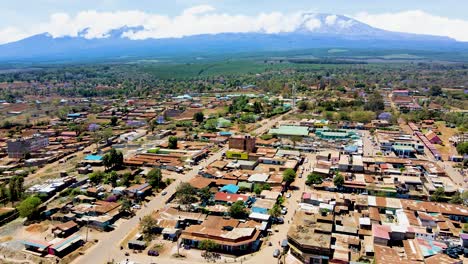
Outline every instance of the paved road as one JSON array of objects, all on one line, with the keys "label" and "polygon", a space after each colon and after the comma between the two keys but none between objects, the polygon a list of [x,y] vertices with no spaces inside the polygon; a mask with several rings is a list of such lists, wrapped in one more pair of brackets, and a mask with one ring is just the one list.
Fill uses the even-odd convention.
[{"label": "paved road", "polygon": [[[159,194],[144,207],[138,211],[134,217],[121,224],[114,230],[108,233],[102,234],[100,241],[86,252],[86,254],[76,259],[73,263],[83,263],[96,264],[105,263],[113,259],[117,260],[125,258],[124,252],[119,249],[120,241],[122,241],[128,233],[134,229],[139,223],[139,219],[155,210],[163,208],[166,204],[166,199],[174,194],[178,185],[182,182],[186,182],[195,176],[198,172],[199,165],[187,173],[181,176],[164,190],[168,193],[164,196]],[[221,157],[222,153],[226,151],[227,147],[225,147],[200,164],[201,166],[205,166],[213,162]]]},{"label": "paved road", "polygon": [[374,156],[377,152],[381,151],[376,147],[374,146],[372,141],[371,140],[372,137],[369,131],[365,130],[361,130],[358,132],[362,133],[363,145],[363,155],[366,156]]},{"label": "paved road", "polygon": [[[105,263],[112,260],[112,259],[117,260],[125,259],[124,252],[119,249],[120,242],[126,237],[126,235],[130,232],[138,225],[139,219],[155,210],[162,209],[166,204],[167,197],[171,197],[176,191],[177,186],[182,182],[188,181],[192,178],[197,175],[199,166],[204,167],[213,162],[221,158],[222,154],[227,150],[226,146],[216,153],[184,175],[181,175],[178,179],[165,189],[167,193],[165,197],[158,195],[149,202],[146,207],[144,207],[138,211],[136,215],[127,221],[121,224],[114,230],[108,233],[104,233],[100,235],[100,239],[98,243],[87,251],[85,255],[79,257],[72,263],[89,264],[96,264]],[[269,120],[265,124],[253,131],[258,135],[264,133],[283,117],[282,115]]]}]

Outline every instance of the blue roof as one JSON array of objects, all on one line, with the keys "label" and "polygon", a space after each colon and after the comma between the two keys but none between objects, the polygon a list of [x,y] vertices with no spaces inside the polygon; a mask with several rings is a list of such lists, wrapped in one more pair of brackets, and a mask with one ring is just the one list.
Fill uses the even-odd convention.
[{"label": "blue roof", "polygon": [[75,243],[81,240],[81,236],[79,235],[72,235],[53,245],[51,247],[57,251],[61,251],[66,248]]},{"label": "blue roof", "polygon": [[85,158],[85,160],[90,160],[97,161],[102,160],[102,156],[98,155],[87,155]]},{"label": "blue roof", "polygon": [[39,248],[37,249],[43,250],[48,247],[50,246],[50,244],[46,242],[39,241],[33,240],[23,240],[22,243],[27,246],[34,247]]},{"label": "blue roof", "polygon": [[223,131],[219,132],[219,135],[222,136],[231,136],[232,134],[232,132],[226,131]]},{"label": "blue roof", "polygon": [[233,194],[238,192],[239,188],[239,186],[233,184],[230,184],[223,186],[220,191],[222,192],[233,193]]},{"label": "blue roof", "polygon": [[251,210],[251,212],[256,213],[264,214],[268,214],[268,209],[264,208],[256,207],[252,207]]},{"label": "blue roof", "polygon": [[358,146],[352,145],[348,145],[350,146],[346,146],[344,149],[345,151],[350,152],[356,152],[358,150]]}]

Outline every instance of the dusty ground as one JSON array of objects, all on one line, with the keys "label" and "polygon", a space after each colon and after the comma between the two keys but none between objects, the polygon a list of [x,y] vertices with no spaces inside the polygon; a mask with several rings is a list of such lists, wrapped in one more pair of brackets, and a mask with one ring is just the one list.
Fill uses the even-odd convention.
[{"label": "dusty ground", "polygon": [[443,141],[443,146],[441,145],[435,145],[437,149],[441,154],[443,158],[443,160],[447,160],[449,156],[456,155],[457,153],[456,149],[449,141],[449,139],[457,133],[457,129],[456,128],[452,128],[446,127],[444,122],[437,122],[437,127],[441,133],[442,134],[437,136]]}]

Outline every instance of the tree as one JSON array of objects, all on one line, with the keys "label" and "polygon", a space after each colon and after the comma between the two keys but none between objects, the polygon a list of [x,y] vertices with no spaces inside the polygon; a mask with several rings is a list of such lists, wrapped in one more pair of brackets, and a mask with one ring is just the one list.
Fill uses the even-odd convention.
[{"label": "tree", "polygon": [[23,195],[24,191],[23,185],[24,181],[24,178],[21,176],[15,176],[9,179],[9,198],[11,202],[19,201]]},{"label": "tree", "polygon": [[237,201],[230,207],[229,212],[231,217],[239,219],[239,218],[243,218],[245,217],[247,213],[246,208],[243,201]]},{"label": "tree", "polygon": [[306,183],[307,185],[316,184],[321,184],[323,181],[323,179],[321,175],[317,173],[310,173],[307,177]]},{"label": "tree", "polygon": [[110,138],[113,136],[113,132],[112,128],[106,128],[108,129],[104,129],[100,134],[101,134],[102,141],[103,139],[106,144],[108,143]]},{"label": "tree", "polygon": [[442,200],[445,196],[445,189],[443,187],[439,187],[439,189],[438,187],[430,197],[430,200],[433,201],[437,202]]},{"label": "tree", "polygon": [[147,175],[148,182],[154,189],[160,188],[162,181],[162,173],[160,169],[159,168],[155,168],[150,171],[149,171]]},{"label": "tree", "polygon": [[263,106],[261,102],[259,101],[255,101],[253,105],[253,109],[254,113],[258,114],[262,112],[263,110]]},{"label": "tree", "polygon": [[205,239],[205,240],[200,241],[199,245],[199,249],[207,251],[211,251],[215,250],[218,246],[219,245],[215,242],[209,239]]},{"label": "tree", "polygon": [[109,173],[108,172],[106,179],[106,183],[110,183],[113,187],[115,187],[118,179],[118,175],[117,172],[113,171]]},{"label": "tree", "polygon": [[436,86],[432,86],[429,91],[429,94],[432,96],[438,96],[442,95],[442,90],[440,86],[434,85]]},{"label": "tree", "polygon": [[283,181],[287,183],[287,184],[291,184],[295,179],[296,175],[296,173],[293,169],[289,168],[283,172]]},{"label": "tree", "polygon": [[310,106],[309,102],[305,101],[301,101],[299,102],[298,102],[297,106],[299,110],[303,111],[303,112],[309,109],[310,107]]},{"label": "tree", "polygon": [[21,217],[27,217],[29,218],[37,216],[38,210],[39,205],[42,203],[40,198],[36,196],[30,196],[21,202],[17,208],[18,211]]},{"label": "tree", "polygon": [[112,116],[110,120],[111,121],[110,125],[111,123],[111,126],[116,126],[118,121],[118,117],[116,116]]},{"label": "tree", "polygon": [[178,198],[179,204],[184,205],[188,205],[196,201],[197,201],[196,194],[196,190],[189,183],[185,182],[179,184],[176,191],[176,197]]},{"label": "tree", "polygon": [[122,200],[121,206],[119,210],[121,212],[126,213],[130,213],[131,211],[131,203],[129,199],[126,198]]},{"label": "tree", "polygon": [[281,208],[279,204],[275,204],[269,211],[270,216],[275,217],[275,218],[280,216],[281,214]]},{"label": "tree", "polygon": [[464,201],[460,193],[458,192],[456,192],[452,197],[449,202],[453,204],[462,204]]},{"label": "tree", "polygon": [[1,183],[0,186],[0,203],[5,204],[6,204],[6,201],[7,203],[9,197],[8,196],[8,191],[6,185],[6,183]]},{"label": "tree", "polygon": [[375,112],[379,112],[385,109],[385,106],[384,101],[382,95],[378,92],[377,91],[375,92],[369,96],[369,98],[367,102],[364,106],[364,110],[372,111]]},{"label": "tree", "polygon": [[122,166],[123,164],[123,156],[122,152],[118,151],[114,148],[110,148],[112,149],[108,153],[103,156],[103,164],[106,169],[114,168],[118,168]]},{"label": "tree", "polygon": [[334,184],[336,187],[340,187],[343,186],[344,182],[344,178],[341,174],[337,172],[333,180]]},{"label": "tree", "polygon": [[204,127],[206,129],[210,131],[216,131],[217,127],[217,119],[211,118],[213,119],[210,119],[206,120]]},{"label": "tree", "polygon": [[171,149],[177,149],[177,145],[178,141],[177,137],[173,136],[170,136],[168,140],[168,148]]},{"label": "tree", "polygon": [[102,182],[102,181],[106,175],[104,172],[100,171],[97,171],[90,174],[89,177],[90,182],[95,183],[93,184],[98,184]]},{"label": "tree", "polygon": [[298,136],[293,136],[289,139],[293,142],[293,146],[295,149],[297,142],[301,142],[302,141],[302,137]]},{"label": "tree", "polygon": [[193,117],[196,122],[201,123],[204,121],[204,116],[203,112],[197,112],[193,115],[195,116]]},{"label": "tree", "polygon": [[130,183],[133,178],[133,175],[131,173],[127,172],[125,173],[124,173],[121,179],[120,184],[120,185],[125,186],[130,186]]},{"label": "tree", "polygon": [[198,193],[199,196],[202,201],[207,202],[208,202],[212,195],[212,194],[209,187],[205,187],[201,189],[200,189]]},{"label": "tree", "polygon": [[468,154],[468,142],[462,142],[464,143],[459,143],[456,148],[458,153],[461,155],[463,155]]},{"label": "tree", "polygon": [[151,241],[154,235],[154,229],[157,225],[157,223],[155,219],[150,215],[147,215],[143,217],[140,222],[140,230],[143,236],[145,241]]},{"label": "tree", "polygon": [[375,119],[376,116],[374,112],[370,111],[354,111],[350,113],[350,119],[355,122],[358,122],[367,123],[374,119]]},{"label": "tree", "polygon": [[206,251],[201,255],[208,261],[209,262],[216,257],[214,255],[211,251],[215,250],[218,246],[219,245],[215,242],[211,240],[207,239],[200,241],[199,246],[198,244],[199,249],[204,250]]}]

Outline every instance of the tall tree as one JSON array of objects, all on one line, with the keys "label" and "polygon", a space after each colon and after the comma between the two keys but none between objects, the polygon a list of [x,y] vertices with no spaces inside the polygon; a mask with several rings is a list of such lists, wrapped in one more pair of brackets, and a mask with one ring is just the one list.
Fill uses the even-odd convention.
[{"label": "tall tree", "polygon": [[296,176],[296,172],[293,169],[289,168],[283,172],[283,181],[287,183],[288,185],[290,184],[294,181]]},{"label": "tall tree", "polygon": [[160,169],[158,168],[153,168],[152,170],[148,172],[147,176],[148,182],[152,187],[156,189],[161,187],[161,183],[163,183],[162,178],[162,173]]},{"label": "tall tree", "polygon": [[19,213],[21,217],[25,217],[32,218],[38,215],[38,208],[41,203],[41,199],[36,196],[30,196],[21,202],[17,208]]},{"label": "tall tree", "polygon": [[150,215],[147,215],[143,217],[140,222],[140,230],[143,235],[145,241],[151,241],[154,235],[154,230],[157,225],[157,223],[155,219]]},{"label": "tall tree", "polygon": [[194,120],[199,123],[202,123],[204,121],[204,117],[203,112],[196,112],[194,115]]},{"label": "tall tree", "polygon": [[177,145],[178,141],[177,137],[173,136],[170,136],[168,140],[168,148],[173,149],[177,149]]},{"label": "tall tree", "polygon": [[230,207],[229,212],[231,217],[236,218],[244,218],[247,214],[246,208],[243,201],[237,201]]},{"label": "tall tree", "polygon": [[335,186],[339,187],[343,186],[344,182],[344,177],[338,172],[337,172],[333,180]]},{"label": "tall tree", "polygon": [[196,195],[196,191],[189,183],[185,182],[182,183],[181,182],[177,188],[176,195],[180,205],[188,205],[196,201],[197,201]]}]

